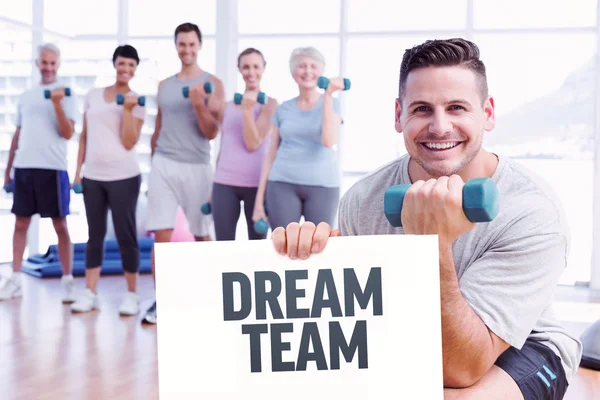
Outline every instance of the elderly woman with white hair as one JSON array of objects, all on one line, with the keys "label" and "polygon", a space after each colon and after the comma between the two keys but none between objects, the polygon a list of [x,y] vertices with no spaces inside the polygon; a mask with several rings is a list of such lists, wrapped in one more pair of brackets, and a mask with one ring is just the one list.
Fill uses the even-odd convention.
[{"label": "elderly woman with white hair", "polygon": [[317,225],[323,221],[333,226],[339,200],[340,190],[340,177],[337,154],[334,148],[338,141],[341,122],[339,100],[331,95],[344,87],[343,80],[338,77],[330,79],[327,89],[322,93],[318,90],[317,83],[319,77],[324,73],[325,61],[323,55],[313,47],[296,48],[290,56],[290,71],[299,88],[299,95],[284,102],[277,108],[271,120],[273,126],[270,146],[264,160],[254,208],[253,221],[268,220],[271,228],[284,227],[293,222],[300,222],[301,217]]}]

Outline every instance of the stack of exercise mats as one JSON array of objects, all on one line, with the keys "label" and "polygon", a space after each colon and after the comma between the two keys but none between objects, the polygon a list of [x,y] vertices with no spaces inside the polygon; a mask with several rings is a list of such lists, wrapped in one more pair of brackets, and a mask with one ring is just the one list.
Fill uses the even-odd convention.
[{"label": "stack of exercise mats", "polygon": [[[42,278],[51,277],[60,277],[62,273],[57,245],[51,245],[45,254],[40,254],[31,256],[23,262],[22,271],[33,276]],[[105,240],[105,246],[104,259],[102,265],[102,275],[108,275],[123,274],[121,258],[118,245],[116,240]],[[154,242],[154,238],[150,237],[142,237],[137,239],[140,246],[140,274],[147,273],[151,273],[151,252]],[[86,243],[73,243],[73,276],[85,276],[85,253]]]}]

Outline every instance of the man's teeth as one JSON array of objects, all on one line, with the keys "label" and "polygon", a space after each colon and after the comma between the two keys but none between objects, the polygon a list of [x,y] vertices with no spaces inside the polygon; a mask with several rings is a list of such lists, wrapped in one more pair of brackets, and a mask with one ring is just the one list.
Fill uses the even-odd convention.
[{"label": "man's teeth", "polygon": [[454,147],[460,143],[458,142],[449,142],[447,143],[425,143],[425,147],[426,146],[431,149],[446,149]]}]

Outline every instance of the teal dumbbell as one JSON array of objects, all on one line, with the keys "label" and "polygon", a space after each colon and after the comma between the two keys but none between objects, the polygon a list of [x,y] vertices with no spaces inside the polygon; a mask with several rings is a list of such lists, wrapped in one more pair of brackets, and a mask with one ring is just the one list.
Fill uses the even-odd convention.
[{"label": "teal dumbbell", "polygon": [[[320,78],[319,76],[317,83],[319,88],[323,89],[327,89],[327,88],[329,84],[329,79],[323,76],[321,76]],[[343,79],[344,85],[344,90],[346,91],[350,89],[351,85],[350,79],[346,78]]]},{"label": "teal dumbbell", "polygon": [[[468,220],[475,223],[486,222],[490,222],[497,216],[499,209],[499,196],[497,188],[494,182],[489,178],[474,178],[466,182],[463,188],[463,195],[462,204],[464,213]],[[404,196],[411,185],[405,184],[391,186],[384,194],[384,214],[391,225],[395,227],[402,227],[401,215]]]},{"label": "teal dumbbell", "polygon": [[201,209],[201,211],[204,215],[208,215],[212,212],[211,208],[211,204],[207,202],[207,203],[202,204]]},{"label": "teal dumbbell", "polygon": [[84,193],[83,192],[83,185],[79,183],[73,185],[73,191],[78,194]]},{"label": "teal dumbbell", "polygon": [[[267,97],[265,93],[263,92],[259,92],[257,96],[257,102],[264,105],[267,101]],[[243,94],[237,93],[235,93],[234,98],[234,103],[239,106],[242,102],[243,98]]]},{"label": "teal dumbbell", "polygon": [[[116,103],[119,105],[123,105],[125,97],[121,94],[120,93],[116,95]],[[138,105],[143,106],[141,107],[145,106],[145,96],[141,96],[139,97],[138,98]]]},{"label": "teal dumbbell", "polygon": [[[44,91],[44,95],[45,99],[50,99],[51,97],[51,91],[47,89],[45,90]],[[71,89],[67,87],[68,88],[64,88],[65,96],[70,97],[71,95]]]},{"label": "teal dumbbell", "polygon": [[8,194],[13,193],[14,189],[14,186],[12,182],[11,183],[5,184],[3,188],[6,193]]},{"label": "teal dumbbell", "polygon": [[267,233],[269,227],[267,223],[264,219],[260,219],[254,223],[253,227],[256,233],[263,235]]},{"label": "teal dumbbell", "polygon": [[[213,93],[214,89],[212,82],[205,82],[204,85],[204,91],[208,94],[209,94]],[[189,86],[184,86],[182,89],[182,93],[184,98],[189,98]]]}]

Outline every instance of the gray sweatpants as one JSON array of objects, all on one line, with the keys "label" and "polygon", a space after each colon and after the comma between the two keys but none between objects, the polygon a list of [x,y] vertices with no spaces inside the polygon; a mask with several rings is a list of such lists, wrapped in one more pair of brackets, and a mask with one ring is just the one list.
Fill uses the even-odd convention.
[{"label": "gray sweatpants", "polygon": [[266,191],[266,205],[265,210],[268,217],[270,226],[273,230],[278,227],[285,227],[292,222],[300,222],[301,216],[304,216],[304,220],[312,222],[317,225],[321,222],[326,222],[333,228],[338,206],[340,189],[337,187],[333,188],[319,186],[301,185],[272,181],[268,181]]},{"label": "gray sweatpants", "polygon": [[231,240],[235,240],[237,223],[239,218],[241,209],[240,202],[244,201],[244,209],[245,217],[248,228],[248,236],[250,240],[266,239],[266,235],[261,235],[255,232],[252,219],[257,189],[256,187],[243,187],[219,184],[215,182],[213,186],[211,207],[213,216],[216,239],[218,241]]}]

